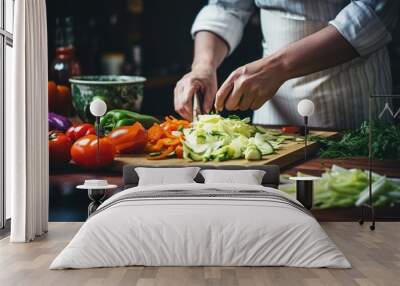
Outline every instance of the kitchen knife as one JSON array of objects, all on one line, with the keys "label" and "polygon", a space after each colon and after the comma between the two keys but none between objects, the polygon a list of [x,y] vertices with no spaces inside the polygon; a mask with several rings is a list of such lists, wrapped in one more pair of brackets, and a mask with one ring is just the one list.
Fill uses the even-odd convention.
[{"label": "kitchen knife", "polygon": [[193,122],[197,122],[198,120],[198,116],[202,114],[202,97],[200,92],[198,91],[197,90],[194,94],[193,101],[193,116],[192,120]]}]

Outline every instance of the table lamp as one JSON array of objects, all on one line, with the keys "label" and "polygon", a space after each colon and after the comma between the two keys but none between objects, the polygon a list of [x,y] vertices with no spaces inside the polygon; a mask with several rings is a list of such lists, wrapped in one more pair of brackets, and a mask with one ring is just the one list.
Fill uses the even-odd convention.
[{"label": "table lamp", "polygon": [[93,116],[95,116],[96,120],[96,126],[97,146],[97,151],[96,158],[99,163],[100,145],[100,117],[104,115],[105,114],[107,110],[107,106],[105,102],[100,99],[96,99],[91,102],[90,107],[90,111]]},{"label": "table lamp", "polygon": [[299,114],[304,117],[304,125],[305,141],[304,139],[305,145],[304,152],[305,160],[307,160],[307,151],[308,123],[308,119],[314,112],[315,107],[313,102],[311,100],[307,99],[304,99],[299,102],[297,107],[298,111]]}]

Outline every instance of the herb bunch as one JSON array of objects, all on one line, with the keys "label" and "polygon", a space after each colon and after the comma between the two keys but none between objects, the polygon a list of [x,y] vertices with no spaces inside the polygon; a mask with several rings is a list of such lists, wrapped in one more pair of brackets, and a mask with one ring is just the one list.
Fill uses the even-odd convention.
[{"label": "herb bunch", "polygon": [[343,133],[340,140],[328,139],[315,136],[309,139],[319,142],[321,146],[319,156],[323,158],[337,158],[360,157],[367,157],[369,154],[369,132],[371,128],[372,140],[371,148],[373,158],[382,160],[385,159],[400,159],[400,124],[390,123],[379,121],[375,121],[370,124],[366,121],[364,121],[359,129],[351,131],[347,131]]}]

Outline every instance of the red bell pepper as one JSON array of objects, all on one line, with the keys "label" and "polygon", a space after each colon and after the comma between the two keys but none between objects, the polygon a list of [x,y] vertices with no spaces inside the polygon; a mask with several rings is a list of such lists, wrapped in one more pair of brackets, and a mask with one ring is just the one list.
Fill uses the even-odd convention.
[{"label": "red bell pepper", "polygon": [[109,140],[114,144],[117,153],[122,154],[135,153],[139,153],[143,152],[145,147],[147,143],[147,133],[144,127],[139,122],[135,122],[132,126],[123,126],[113,130],[108,136]]}]

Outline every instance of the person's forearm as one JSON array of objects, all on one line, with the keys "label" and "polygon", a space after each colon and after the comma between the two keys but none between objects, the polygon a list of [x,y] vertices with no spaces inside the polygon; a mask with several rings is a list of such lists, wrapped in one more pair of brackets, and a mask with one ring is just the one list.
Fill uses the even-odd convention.
[{"label": "person's forearm", "polygon": [[306,75],[335,66],[351,60],[359,56],[356,51],[336,29],[335,27],[329,25],[323,29],[309,36],[291,44],[285,48],[265,59],[280,64],[287,79],[293,78]]},{"label": "person's forearm", "polygon": [[201,31],[196,34],[195,39],[194,58],[192,66],[192,69],[203,68],[216,70],[222,62],[228,53],[228,49],[227,45],[221,38],[210,32],[205,31]]},{"label": "person's forearm", "polygon": [[289,45],[283,48],[269,56],[265,57],[241,67],[232,72],[216,93],[215,108],[218,112],[225,108],[228,110],[246,110],[250,108],[254,110],[258,109],[275,95],[277,91],[286,80],[306,75],[338,65],[357,57],[358,55],[354,48],[349,44],[333,26],[329,26],[311,35]]}]

